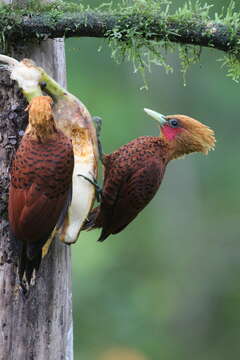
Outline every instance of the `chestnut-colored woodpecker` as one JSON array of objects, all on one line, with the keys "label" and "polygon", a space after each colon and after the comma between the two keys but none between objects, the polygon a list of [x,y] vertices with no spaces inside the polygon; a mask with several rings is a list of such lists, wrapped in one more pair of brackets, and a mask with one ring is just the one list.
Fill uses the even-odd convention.
[{"label": "chestnut-colored woodpecker", "polygon": [[98,240],[103,242],[109,235],[118,233],[124,229],[144,208],[151,200],[157,191],[162,181],[166,167],[169,161],[194,152],[200,152],[207,154],[209,150],[213,149],[215,144],[214,132],[210,128],[198,121],[190,117],[183,115],[176,115],[164,116],[150,109],[144,109],[146,113],[156,120],[157,120],[160,126],[160,136],[143,136],[136,139],[121,147],[114,152],[103,157],[104,171],[104,179],[101,203],[99,206],[93,209],[84,225],[84,230],[90,230],[94,228],[102,228],[101,234]]},{"label": "chestnut-colored woodpecker", "polygon": [[61,130],[72,141],[74,157],[74,167],[72,181],[72,200],[61,227],[54,232],[43,250],[43,254],[46,254],[48,247],[55,235],[66,244],[72,244],[77,241],[83,224],[93,206],[95,198],[95,188],[93,184],[97,174],[98,153],[96,132],[93,120],[85,105],[81,101],[58,84],[52,77],[47,74],[45,70],[38,66],[30,59],[24,59],[20,62],[13,58],[0,54],[0,62],[3,62],[5,67],[10,73],[11,79],[15,80],[28,101],[30,102],[33,98],[42,94],[42,89],[54,99],[53,114],[57,129]]},{"label": "chestnut-colored woodpecker", "polygon": [[8,210],[11,235],[18,245],[19,251],[19,276],[21,283],[25,273],[27,282],[30,283],[34,269],[38,271],[42,256],[42,248],[47,241],[55,227],[59,227],[64,219],[71,201],[72,179],[74,160],[72,145],[71,140],[66,136],[57,128],[53,117],[52,106],[52,99],[48,96],[38,96],[32,99],[27,109],[29,113],[29,124],[14,158],[11,169],[11,178],[9,190],[9,199]]}]

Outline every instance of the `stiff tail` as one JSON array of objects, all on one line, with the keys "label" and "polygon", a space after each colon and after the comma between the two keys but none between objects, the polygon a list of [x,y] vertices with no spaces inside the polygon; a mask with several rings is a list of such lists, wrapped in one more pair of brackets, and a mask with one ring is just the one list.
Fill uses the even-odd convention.
[{"label": "stiff tail", "polygon": [[27,245],[23,245],[21,251],[19,259],[19,267],[18,271],[20,283],[22,284],[24,275],[28,284],[30,285],[31,280],[34,270],[37,272],[39,269],[42,257],[42,252],[41,248],[39,251],[39,249],[35,252],[34,257],[30,257],[29,251],[26,246]]},{"label": "stiff tail", "polygon": [[103,222],[101,214],[101,210],[100,206],[97,206],[97,207],[93,209],[88,217],[85,221],[83,225],[82,230],[87,230],[87,231],[98,228],[102,228],[101,234],[98,240],[99,242],[103,242],[110,234],[109,231],[103,228]]},{"label": "stiff tail", "polygon": [[84,230],[88,231],[93,229],[102,227],[102,222],[101,217],[100,206],[96,206],[98,207],[94,208],[88,216],[88,217],[85,221],[82,227],[82,230]]},{"label": "stiff tail", "polygon": [[104,229],[103,228],[100,236],[97,241],[100,242],[102,242],[111,234],[107,231],[109,230]]}]

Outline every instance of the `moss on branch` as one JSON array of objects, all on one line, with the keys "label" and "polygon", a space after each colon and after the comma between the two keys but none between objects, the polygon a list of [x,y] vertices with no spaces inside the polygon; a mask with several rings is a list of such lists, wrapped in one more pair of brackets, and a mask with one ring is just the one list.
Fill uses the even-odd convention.
[{"label": "moss on branch", "polygon": [[41,41],[48,38],[65,37],[99,37],[108,39],[112,50],[113,57],[118,60],[124,58],[133,61],[136,69],[142,71],[153,62],[164,66],[167,71],[171,70],[170,66],[166,64],[164,57],[165,51],[173,49],[174,44],[178,44],[181,61],[184,73],[189,64],[198,60],[201,46],[217,49],[225,52],[224,64],[229,66],[229,74],[236,81],[240,76],[240,14],[236,11],[234,1],[220,14],[214,14],[214,19],[210,15],[211,6],[207,5],[202,6],[198,1],[189,2],[175,12],[171,13],[170,1],[166,0],[122,0],[122,3],[115,7],[111,4],[105,4],[96,9],[59,1],[45,5],[39,4],[36,0],[29,2],[24,10],[13,5],[0,7],[0,27],[2,51],[10,44],[29,41]]}]

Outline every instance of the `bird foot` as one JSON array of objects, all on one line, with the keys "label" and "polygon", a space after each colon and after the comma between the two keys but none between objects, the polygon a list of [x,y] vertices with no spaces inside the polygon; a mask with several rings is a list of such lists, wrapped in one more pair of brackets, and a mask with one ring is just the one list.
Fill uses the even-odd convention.
[{"label": "bird foot", "polygon": [[91,179],[88,177],[82,174],[78,174],[78,176],[80,176],[86,180],[94,186],[96,191],[96,198],[99,203],[101,202],[102,198],[102,189],[99,185],[96,179],[93,176],[93,179]]}]

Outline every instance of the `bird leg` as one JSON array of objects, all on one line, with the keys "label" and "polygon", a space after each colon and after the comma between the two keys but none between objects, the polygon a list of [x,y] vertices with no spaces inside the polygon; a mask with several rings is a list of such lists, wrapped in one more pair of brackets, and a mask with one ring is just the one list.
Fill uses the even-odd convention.
[{"label": "bird leg", "polygon": [[95,125],[97,140],[98,146],[99,158],[102,163],[103,163],[104,159],[104,154],[102,144],[100,138],[101,129],[102,125],[102,118],[98,117],[99,116],[94,116],[92,119]]},{"label": "bird leg", "polygon": [[84,176],[86,175],[78,174],[78,176],[80,176],[86,180],[94,186],[96,191],[96,198],[98,202],[101,202],[102,198],[102,189],[99,185],[96,179],[93,176],[93,179],[89,179],[91,178]]}]

